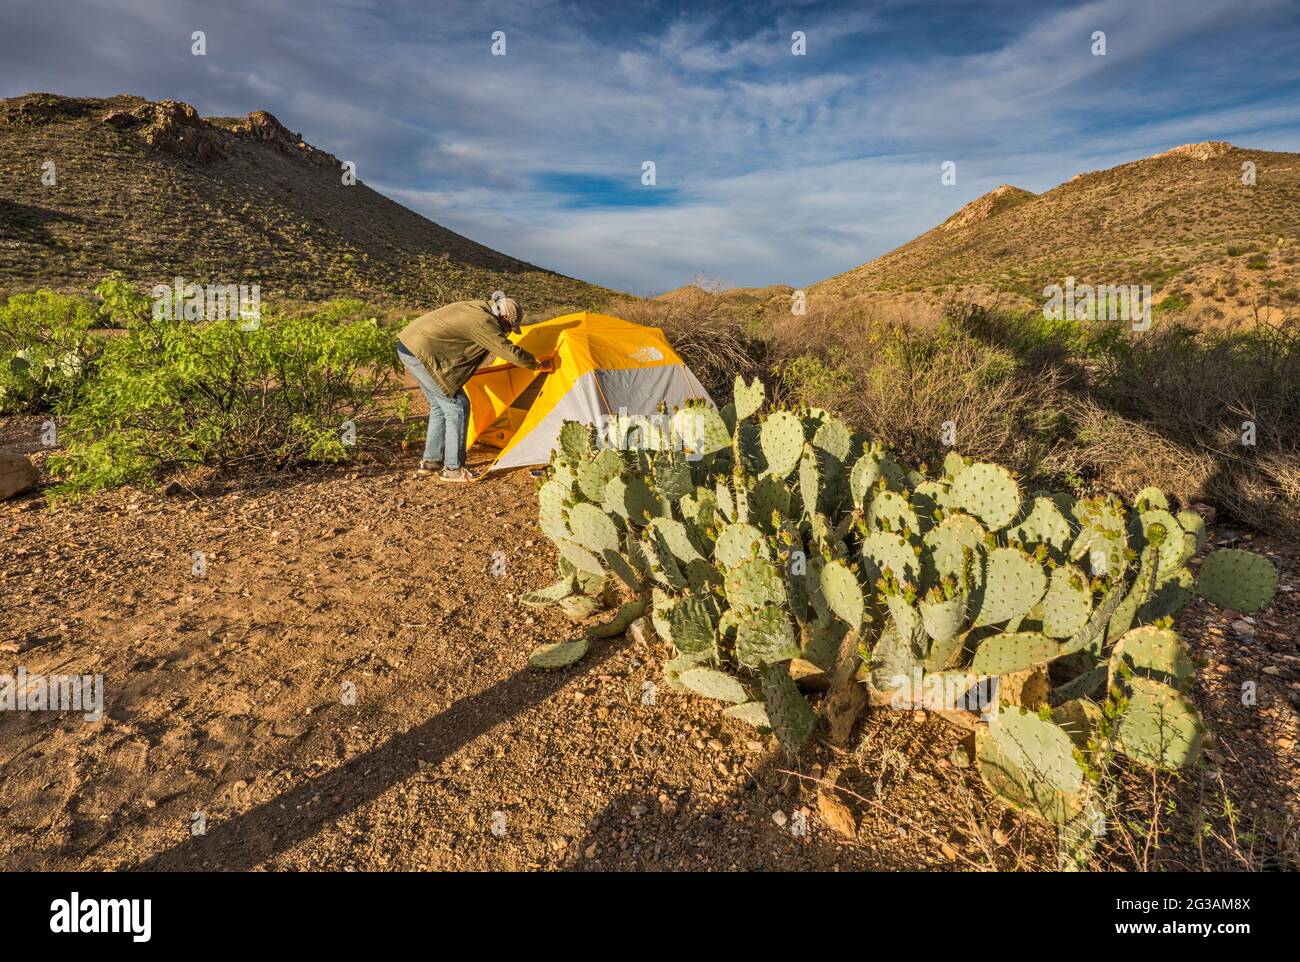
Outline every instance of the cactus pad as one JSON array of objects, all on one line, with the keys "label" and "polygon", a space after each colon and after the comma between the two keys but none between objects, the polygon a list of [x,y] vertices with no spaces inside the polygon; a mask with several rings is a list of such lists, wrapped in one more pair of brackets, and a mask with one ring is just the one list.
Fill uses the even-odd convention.
[{"label": "cactus pad", "polygon": [[731,434],[720,414],[712,407],[705,405],[688,405],[675,412],[671,421],[672,439],[694,460],[727,448],[731,445]]},{"label": "cactus pad", "polygon": [[1047,578],[1041,566],[1030,556],[1015,548],[997,548],[988,553],[983,586],[976,592],[974,608],[976,627],[997,624],[1022,616],[1042,599],[1047,587]]},{"label": "cactus pad", "polygon": [[950,641],[960,633],[964,625],[967,608],[967,597],[960,594],[949,599],[932,601],[920,600],[918,606],[922,624],[927,634],[934,642],[942,644]]},{"label": "cactus pad", "polygon": [[569,509],[568,523],[575,541],[590,552],[598,556],[607,551],[616,551],[620,548],[619,531],[608,514],[595,505],[583,502],[574,505]]},{"label": "cactus pad", "polygon": [[783,481],[798,466],[805,441],[802,421],[792,413],[785,411],[776,411],[767,416],[761,424],[760,445],[767,464],[767,472]]},{"label": "cactus pad", "polygon": [[1080,811],[1085,797],[1084,773],[1074,757],[1074,746],[1066,732],[1051,722],[1043,720],[1035,713],[1012,707],[1000,710],[987,727],[976,731],[976,755],[981,776],[993,793],[1014,808],[1034,813],[1056,825],[1063,825]]},{"label": "cactus pad", "polygon": [[891,621],[881,633],[871,653],[869,679],[871,687],[878,693],[888,693],[896,690],[903,685],[910,683],[916,671],[922,668],[926,655],[925,639],[921,634],[903,635]]},{"label": "cactus pad", "polygon": [[644,612],[648,601],[638,598],[620,606],[612,619],[606,623],[590,626],[586,632],[586,637],[591,640],[615,637],[624,633]]},{"label": "cactus pad", "polygon": [[677,562],[684,564],[703,557],[699,550],[690,538],[687,528],[683,523],[671,518],[658,517],[649,522],[648,529],[660,538]]},{"label": "cactus pad", "polygon": [[772,604],[743,614],[737,625],[736,656],[739,663],[748,667],[759,668],[800,657],[800,650],[788,618],[783,609]]},{"label": "cactus pad", "polygon": [[680,672],[677,680],[687,689],[697,694],[714,699],[738,704],[746,701],[748,697],[745,687],[734,677],[724,672],[709,668],[699,667]]},{"label": "cactus pad", "polygon": [[667,610],[665,619],[670,629],[671,641],[675,648],[683,654],[711,653],[715,649],[716,635],[715,621],[709,605],[704,599],[696,596],[687,596]]},{"label": "cactus pad", "polygon": [[972,565],[970,572],[974,588],[983,582],[983,568],[978,562],[987,534],[983,526],[969,515],[952,514],[924,535],[927,575],[933,582],[948,576],[956,578],[960,584],[966,572],[964,562],[968,550],[977,563]]},{"label": "cactus pad", "polygon": [[583,546],[573,541],[562,540],[556,542],[560,555],[578,570],[592,575],[603,576],[605,572],[597,556]]},{"label": "cactus pad", "polygon": [[1047,591],[1042,603],[1044,633],[1054,638],[1067,638],[1079,632],[1086,624],[1091,612],[1091,589],[1088,577],[1075,565],[1067,564],[1053,570]]},{"label": "cactus pad", "polygon": [[645,525],[650,519],[663,514],[663,503],[651,490],[641,477],[633,476],[627,478],[617,477],[610,480],[606,486],[603,507],[606,513],[617,515],[638,525]]},{"label": "cactus pad", "polygon": [[1009,632],[991,636],[980,643],[972,659],[971,670],[982,676],[1009,674],[1046,663],[1060,654],[1060,647],[1058,643],[1042,634],[1031,632]]},{"label": "cactus pad", "polygon": [[745,608],[761,608],[767,605],[783,605],[786,600],[785,582],[781,570],[769,561],[762,559],[753,559],[727,571],[724,576],[724,587],[728,603],[734,607]]},{"label": "cactus pad", "polygon": [[742,378],[737,376],[734,383],[733,391],[735,416],[738,423],[750,417],[760,409],[765,399],[765,386],[758,378],[754,378],[751,384],[746,386]]},{"label": "cactus pad", "polygon": [[792,509],[792,498],[790,489],[774,476],[768,475],[758,479],[749,497],[749,519],[751,523],[770,533],[775,533],[777,527],[773,522],[774,511],[782,518],[788,517]]},{"label": "cactus pad", "polygon": [[728,525],[721,530],[714,546],[713,556],[715,561],[728,570],[756,557],[767,557],[769,552],[761,532],[751,525],[737,523]]},{"label": "cactus pad", "polygon": [[1206,526],[1204,518],[1197,512],[1190,510],[1185,510],[1178,513],[1177,520],[1185,532],[1194,538],[1195,545],[1191,553],[1192,557],[1204,547],[1206,534]]},{"label": "cactus pad", "polygon": [[1087,750],[1090,741],[1103,718],[1102,710],[1096,703],[1086,699],[1075,698],[1064,702],[1052,709],[1052,721],[1066,733],[1080,750]]},{"label": "cactus pad", "polygon": [[548,670],[563,668],[575,663],[585,655],[589,648],[589,641],[585,638],[578,640],[540,645],[528,657],[528,665],[533,668]]},{"label": "cactus pad", "polygon": [[867,517],[870,524],[881,529],[900,533],[905,529],[914,533],[920,533],[920,524],[918,518],[907,498],[900,493],[886,489],[875,493],[870,502]]},{"label": "cactus pad", "polygon": [[575,578],[570,575],[549,586],[526,593],[520,599],[521,604],[532,607],[546,607],[557,603],[573,594],[575,587]]},{"label": "cactus pad", "polygon": [[1197,581],[1197,594],[1220,606],[1244,613],[1257,612],[1267,605],[1273,596],[1277,581],[1277,571],[1272,561],[1262,555],[1238,549],[1221,549],[1210,553],[1202,563]]},{"label": "cactus pad", "polygon": [[862,541],[860,550],[864,561],[865,571],[872,581],[879,578],[887,570],[892,572],[898,580],[919,584],[921,563],[913,544],[896,533],[878,531],[870,534]]},{"label": "cactus pad", "polygon": [[1170,508],[1166,495],[1157,487],[1144,487],[1133,499],[1134,506],[1141,511],[1159,510],[1167,512]]},{"label": "cactus pad", "polygon": [[999,530],[1009,525],[1019,511],[1021,496],[1019,486],[1008,470],[998,465],[983,463],[975,463],[962,470],[953,481],[950,494],[954,506],[978,518],[992,530]]},{"label": "cactus pad", "polygon": [[816,724],[817,715],[801,694],[790,675],[786,664],[774,664],[763,671],[762,682],[764,703],[771,727],[783,747],[792,755],[797,753],[812,732]]},{"label": "cactus pad", "polygon": [[610,480],[622,473],[624,465],[621,457],[616,450],[607,448],[599,452],[593,459],[585,460],[577,463],[576,472],[577,484],[580,492],[586,500],[596,504],[603,504],[605,489]]},{"label": "cactus pad", "polygon": [[1168,578],[1159,584],[1149,598],[1138,608],[1135,620],[1139,623],[1146,624],[1163,617],[1173,617],[1185,608],[1195,594],[1195,580],[1190,570],[1184,567],[1177,570]]},{"label": "cactus pad", "polygon": [[1173,770],[1190,765],[1199,753],[1205,728],[1195,707],[1186,695],[1167,685],[1144,677],[1135,676],[1128,679],[1129,697],[1127,705],[1118,722],[1117,743],[1127,757],[1148,767]]},{"label": "cactus pad", "polygon": [[844,422],[837,418],[828,415],[817,428],[812,440],[813,445],[833,457],[842,464],[848,460],[852,445],[852,433]]},{"label": "cactus pad", "polygon": [[1121,665],[1131,675],[1137,675],[1154,679],[1184,691],[1189,689],[1194,672],[1194,666],[1186,647],[1174,631],[1153,626],[1144,626],[1127,631],[1115,645],[1111,653],[1111,685],[1120,684],[1122,674]]},{"label": "cactus pad", "polygon": [[1063,557],[1071,542],[1071,531],[1069,523],[1050,497],[1040,495],[1034,497],[1030,511],[1026,517],[1007,531],[1007,538],[1017,540],[1030,551],[1039,544],[1046,544],[1054,557]]},{"label": "cactus pad", "polygon": [[858,459],[853,466],[850,475],[850,490],[853,504],[856,508],[865,506],[877,481],[881,476],[880,462],[876,456],[869,452]]},{"label": "cactus pad", "polygon": [[722,712],[723,716],[738,720],[757,728],[772,728],[765,705],[762,701],[751,701],[745,703],[730,706]]},{"label": "cactus pad", "polygon": [[570,464],[578,464],[591,459],[594,447],[591,426],[575,421],[567,421],[562,424],[559,437],[559,446],[565,460]]},{"label": "cactus pad", "polygon": [[944,481],[926,480],[916,486],[911,495],[911,505],[920,523],[920,531],[928,530],[934,525],[938,512],[947,510],[949,505],[949,487]]},{"label": "cactus pad", "polygon": [[1121,505],[1114,498],[1088,498],[1075,503],[1075,512],[1080,528],[1068,554],[1071,560],[1085,560],[1092,574],[1098,576],[1120,577],[1126,567],[1125,551],[1128,547],[1126,518]]},{"label": "cactus pad", "polygon": [[862,591],[856,576],[842,561],[831,561],[824,565],[820,572],[820,589],[827,603],[836,616],[853,628],[861,624],[865,607],[865,602]]}]

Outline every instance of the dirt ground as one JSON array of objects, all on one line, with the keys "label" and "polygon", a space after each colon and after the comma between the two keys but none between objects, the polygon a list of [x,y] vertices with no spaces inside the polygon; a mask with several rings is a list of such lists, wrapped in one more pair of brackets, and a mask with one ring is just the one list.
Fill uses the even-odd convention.
[{"label": "dirt ground", "polygon": [[[770,737],[720,716],[714,704],[658,683],[666,648],[655,639],[599,641],[577,665],[552,673],[526,667],[532,647],[582,632],[558,613],[521,608],[519,594],[554,581],[554,555],[535,524],[534,479],[521,471],[465,487],[412,477],[412,460],[391,454],[358,467],[322,468],[204,493],[119,490],[53,509],[31,494],[0,504],[0,673],[103,674],[106,715],[97,722],[69,712],[0,712],[0,866],[10,869],[390,870],[653,869],[948,869],[1053,867],[1049,833],[992,802],[954,753],[961,734],[934,716],[875,712],[863,721],[850,754],[819,743],[791,764]],[[1300,677],[1300,548],[1255,538],[1281,565],[1283,592],[1243,635],[1238,616],[1197,606],[1181,623],[1202,661],[1198,694],[1217,737],[1203,770],[1174,786],[1156,862],[1171,868],[1275,866],[1300,809],[1300,761],[1296,748]],[[1214,810],[1220,772],[1239,819],[1217,821],[1211,834],[1243,837],[1198,842],[1188,820],[1198,799]],[[0,425],[0,446],[39,452],[34,423],[14,418]],[[1109,857],[1114,868],[1144,864],[1117,848]],[[1242,682],[1257,684],[1255,705],[1242,705]],[[1135,776],[1131,792],[1138,803],[1153,788]]]}]

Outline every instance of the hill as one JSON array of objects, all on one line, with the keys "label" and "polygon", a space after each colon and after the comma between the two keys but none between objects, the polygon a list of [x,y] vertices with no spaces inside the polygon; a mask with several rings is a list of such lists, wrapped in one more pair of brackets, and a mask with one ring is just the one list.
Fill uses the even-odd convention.
[{"label": "hill", "polygon": [[[1074,276],[1078,284],[1151,284],[1154,302],[1209,320],[1295,315],[1300,301],[1297,287],[1300,233],[1300,154],[1242,149],[1222,141],[1188,145],[1107,170],[1082,173],[1040,196],[1006,184],[966,205],[946,221],[886,255],[811,287],[812,295],[937,302],[951,296],[1030,306],[1043,304],[1042,288]],[[1255,185],[1243,184],[1243,164],[1254,163]]]},{"label": "hill", "polygon": [[[0,290],[47,286],[83,289],[113,269],[142,284],[168,283],[177,275],[199,283],[259,283],[263,296],[317,299],[346,295],[422,304],[507,290],[533,307],[601,302],[613,292],[537,267],[476,243],[421,216],[367,187],[361,180],[345,186],[340,159],[309,144],[263,110],[241,118],[203,118],[189,104],[127,96],[99,99],[30,94],[0,102]],[[52,160],[54,185],[42,180]]]}]

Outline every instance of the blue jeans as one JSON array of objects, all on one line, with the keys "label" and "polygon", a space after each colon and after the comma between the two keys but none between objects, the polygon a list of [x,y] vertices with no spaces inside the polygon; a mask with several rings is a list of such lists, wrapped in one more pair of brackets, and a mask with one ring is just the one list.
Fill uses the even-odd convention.
[{"label": "blue jeans", "polygon": [[452,398],[442,392],[427,369],[418,358],[407,350],[399,341],[398,354],[405,367],[420,387],[428,402],[429,412],[423,461],[442,461],[446,469],[459,469],[464,463],[470,402],[463,388]]}]

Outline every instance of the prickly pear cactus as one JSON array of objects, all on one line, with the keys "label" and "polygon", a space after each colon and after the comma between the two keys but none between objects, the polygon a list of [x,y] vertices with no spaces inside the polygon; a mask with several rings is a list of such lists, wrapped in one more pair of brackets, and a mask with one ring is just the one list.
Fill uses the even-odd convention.
[{"label": "prickly pear cactus", "polygon": [[[1099,800],[1084,786],[1080,751],[1104,765],[1117,753],[1137,764],[1172,769],[1196,757],[1205,729],[1190,696],[1193,660],[1170,623],[1195,596],[1240,612],[1260,611],[1272,597],[1278,573],[1268,558],[1231,548],[1197,559],[1207,540],[1204,521],[1151,487],[1140,491],[1129,506],[1113,495],[1077,499],[1061,492],[1034,491],[1028,498],[1007,468],[949,454],[933,473],[907,465],[824,410],[767,410],[763,383],[736,381],[734,401],[720,410],[694,405],[670,417],[680,449],[609,447],[640,436],[620,428],[599,439],[589,425],[565,424],[538,494],[540,530],[555,544],[561,580],[523,595],[521,604],[558,612],[582,624],[583,638],[539,647],[529,662],[544,669],[569,665],[600,639],[622,632],[644,613],[670,655],[662,667],[670,688],[726,704],[726,717],[772,729],[789,752],[808,740],[819,718],[790,665],[813,663],[832,683],[820,706],[838,740],[851,728],[857,677],[878,706],[913,703],[895,696],[921,678],[946,691],[950,679],[997,679],[1004,695],[1031,679],[1051,682],[1042,716],[1007,707],[977,731],[980,772],[993,791],[1011,804],[1059,823],[1086,850]],[[1096,699],[1109,699],[1106,726]]]}]

